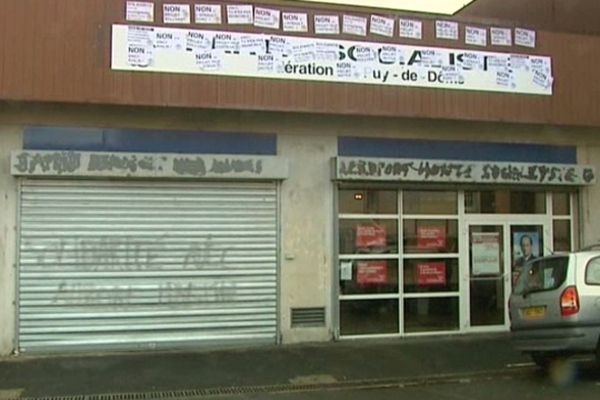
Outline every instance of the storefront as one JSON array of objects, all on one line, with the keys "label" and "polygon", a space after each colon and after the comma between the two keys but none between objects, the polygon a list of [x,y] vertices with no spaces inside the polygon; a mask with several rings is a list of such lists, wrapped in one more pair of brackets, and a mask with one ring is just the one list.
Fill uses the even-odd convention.
[{"label": "storefront", "polygon": [[[236,343],[276,343],[278,330],[279,181],[286,177],[287,166],[275,156],[249,155],[144,153],[23,150],[12,154],[12,172],[19,180],[18,245],[18,348],[20,352],[173,348]],[[122,130],[115,132],[61,128],[30,128],[25,134],[25,147],[39,147],[41,141],[57,147],[74,140],[83,148],[82,136],[98,138],[129,138],[129,145],[139,132]],[[196,132],[194,140],[207,142],[208,136]],[[227,146],[227,134],[216,141]],[[145,132],[146,138],[157,137],[157,132]],[[177,136],[169,135],[171,147]]]},{"label": "storefront", "polygon": [[[526,260],[554,252],[571,250],[579,246],[578,187],[592,183],[593,168],[557,162],[569,161],[538,148],[536,157],[547,159],[536,163],[523,163],[514,155],[519,153],[519,145],[509,145],[506,149],[512,154],[513,162],[499,162],[501,145],[496,144],[402,141],[387,140],[384,148],[407,148],[424,147],[432,159],[424,159],[340,157],[335,161],[338,184],[337,207],[339,282],[338,293],[340,338],[386,335],[392,336],[505,331],[509,329],[507,302],[512,283]],[[478,159],[495,153],[495,158],[487,162],[463,160],[447,161],[435,159],[437,155],[461,146],[480,147],[477,153],[462,153],[464,157],[475,154]],[[359,139],[342,137],[339,150],[350,152],[345,144]],[[374,140],[369,148],[383,148]],[[557,149],[569,153],[569,148]],[[501,171],[496,175],[491,170]]]}]

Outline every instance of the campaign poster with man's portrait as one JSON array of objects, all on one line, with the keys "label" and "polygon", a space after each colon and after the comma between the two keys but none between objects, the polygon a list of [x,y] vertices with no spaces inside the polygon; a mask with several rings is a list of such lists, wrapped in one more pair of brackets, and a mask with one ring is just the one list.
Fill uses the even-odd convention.
[{"label": "campaign poster with man's portrait", "polygon": [[540,237],[538,232],[534,231],[527,231],[523,232],[513,232],[512,247],[513,251],[512,258],[512,282],[514,286],[523,269],[523,267],[527,262],[540,256]]}]

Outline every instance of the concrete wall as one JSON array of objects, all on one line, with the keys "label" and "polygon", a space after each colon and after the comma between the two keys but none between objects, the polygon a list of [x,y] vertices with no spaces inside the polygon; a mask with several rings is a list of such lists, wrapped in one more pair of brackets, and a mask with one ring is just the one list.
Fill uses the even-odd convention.
[{"label": "concrete wall", "polygon": [[[8,155],[10,150],[20,148],[22,126],[33,125],[165,129],[270,133],[278,133],[278,155],[289,159],[290,176],[281,186],[281,248],[281,330],[284,343],[331,339],[333,326],[331,310],[337,306],[333,303],[333,255],[334,185],[330,179],[329,159],[337,153],[337,136],[358,136],[557,144],[578,145],[579,162],[595,164],[600,172],[600,130],[560,128],[524,125],[385,118],[345,117],[297,114],[176,109],[138,108],[56,105],[26,105],[18,103],[0,103],[0,350],[0,354],[6,354],[13,350],[14,328],[14,286],[16,191],[16,181],[9,173]],[[600,224],[593,222],[600,219],[600,210],[593,205],[600,203],[600,184],[582,190],[583,244],[600,240]],[[309,328],[290,329],[290,307],[314,307],[327,308],[327,326],[323,328]]]},{"label": "concrete wall", "polygon": [[[580,245],[583,246],[600,243],[600,210],[597,206],[600,202],[600,178],[597,184],[586,187],[580,191],[580,202],[579,206],[580,220],[580,230],[579,235]],[[578,163],[594,165],[596,168],[597,174],[600,173],[600,146],[593,142],[587,145],[580,145],[578,148]]]},{"label": "concrete wall", "polygon": [[[320,328],[302,328],[292,329],[290,325],[290,308],[301,307],[325,307],[326,311],[331,311],[332,264],[333,250],[333,187],[329,160],[337,154],[337,142],[335,137],[329,136],[312,137],[281,135],[278,139],[278,155],[289,159],[290,176],[281,184],[281,240],[283,256],[281,266],[282,291],[281,308],[281,330],[284,343],[303,341],[325,340],[330,337],[331,330]],[[328,317],[327,327],[331,328],[332,324]]]},{"label": "concrete wall", "polygon": [[15,276],[16,248],[15,236],[17,201],[17,188],[16,181],[10,174],[10,167],[9,158],[10,150],[21,149],[21,128],[17,126],[11,126],[3,125],[0,121],[0,356],[7,355],[13,351],[16,325],[15,316]]}]

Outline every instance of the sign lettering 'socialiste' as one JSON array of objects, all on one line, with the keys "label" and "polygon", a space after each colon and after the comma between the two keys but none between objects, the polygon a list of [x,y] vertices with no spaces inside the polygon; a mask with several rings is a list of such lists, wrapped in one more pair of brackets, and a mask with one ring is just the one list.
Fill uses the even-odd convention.
[{"label": "sign lettering 'socialiste'", "polygon": [[596,172],[594,167],[590,165],[579,165],[544,163],[494,162],[406,159],[364,158],[359,157],[337,157],[335,165],[335,178],[341,180],[366,180],[423,182],[497,183],[553,185],[589,185],[596,183]]},{"label": "sign lettering 'socialiste'", "polygon": [[112,68],[116,70],[198,74],[350,83],[469,90],[547,95],[552,95],[553,76],[550,57],[542,56],[383,43],[264,34],[200,30],[164,27],[113,25],[112,56]]}]

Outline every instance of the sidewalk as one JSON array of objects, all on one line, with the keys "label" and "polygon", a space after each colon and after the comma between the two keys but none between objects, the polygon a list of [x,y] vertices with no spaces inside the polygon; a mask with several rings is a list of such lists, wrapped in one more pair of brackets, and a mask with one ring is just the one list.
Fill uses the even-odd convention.
[{"label": "sidewalk", "polygon": [[527,358],[512,348],[506,334],[489,336],[472,335],[470,336],[348,341],[313,344],[273,346],[228,350],[171,352],[165,353],[127,353],[83,356],[77,355],[50,357],[25,356],[0,360],[0,393],[7,390],[23,389],[21,396],[30,397],[117,393],[147,392],[264,385],[282,385],[305,380],[313,376],[321,376],[339,382],[361,380],[412,378],[442,374],[470,373],[505,369],[508,364],[528,362]]}]

